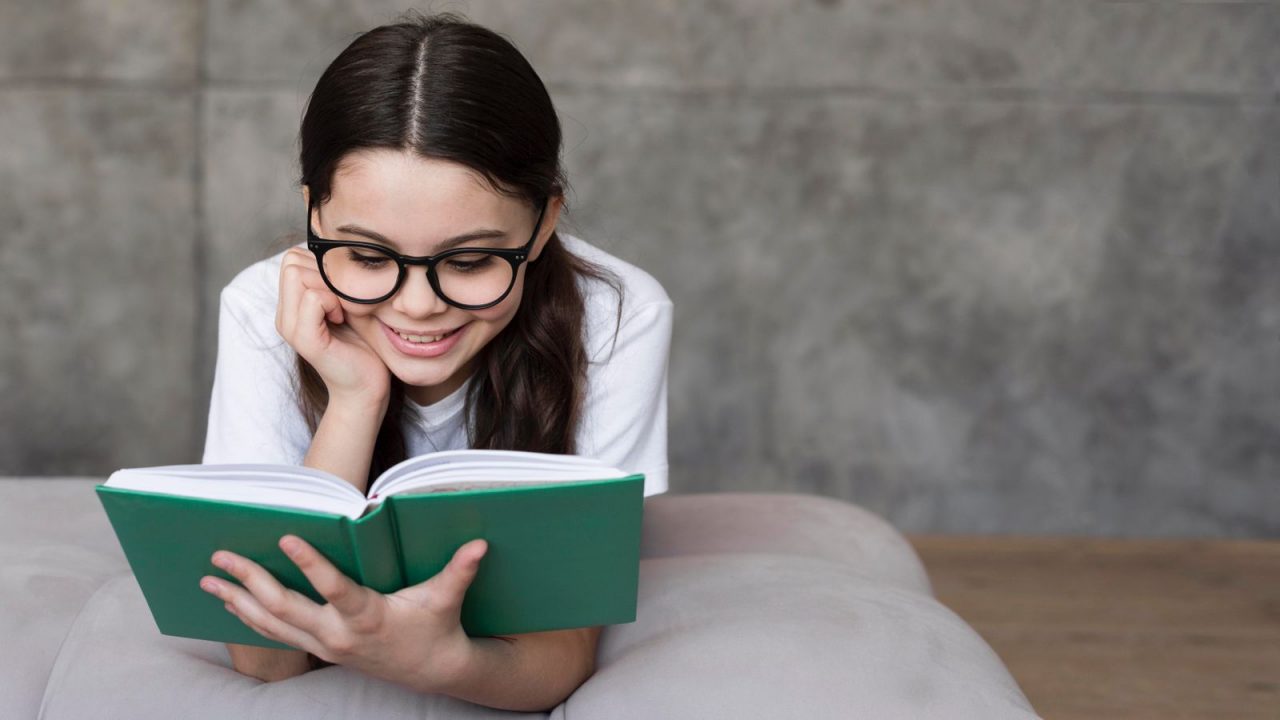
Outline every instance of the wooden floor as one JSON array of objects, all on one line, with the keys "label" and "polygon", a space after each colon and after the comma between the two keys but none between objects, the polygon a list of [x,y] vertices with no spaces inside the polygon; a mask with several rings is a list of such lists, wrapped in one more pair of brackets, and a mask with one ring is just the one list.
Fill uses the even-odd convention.
[{"label": "wooden floor", "polygon": [[1059,538],[911,536],[925,563],[939,599],[972,625],[1005,662],[1038,713],[1047,720],[1148,719],[1280,720],[1280,541],[1134,540]]}]

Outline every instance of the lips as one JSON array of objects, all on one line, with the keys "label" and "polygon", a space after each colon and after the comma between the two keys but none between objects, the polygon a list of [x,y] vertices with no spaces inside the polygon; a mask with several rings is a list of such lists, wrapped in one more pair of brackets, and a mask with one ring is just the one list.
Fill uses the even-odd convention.
[{"label": "lips", "polygon": [[380,322],[385,335],[392,346],[404,355],[420,358],[431,358],[443,355],[450,351],[464,334],[470,322],[451,330],[429,331],[427,333],[407,332],[393,328]]}]

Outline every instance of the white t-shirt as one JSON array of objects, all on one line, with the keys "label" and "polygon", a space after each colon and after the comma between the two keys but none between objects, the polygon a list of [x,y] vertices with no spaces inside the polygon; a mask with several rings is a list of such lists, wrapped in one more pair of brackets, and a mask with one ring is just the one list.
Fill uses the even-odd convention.
[{"label": "white t-shirt", "polygon": [[[667,490],[667,374],[673,305],[662,287],[650,274],[574,237],[561,233],[560,239],[568,250],[615,273],[624,290],[620,323],[616,292],[598,280],[582,279],[586,306],[584,339],[589,361],[582,417],[576,438],[578,454],[597,458],[621,470],[645,473],[645,497]],[[221,292],[217,356],[203,462],[302,464],[312,437],[297,401],[294,351],[275,330],[275,319],[282,252],[243,269]],[[463,411],[466,383],[448,397],[425,407],[405,397],[404,434],[409,457],[439,450],[467,448],[468,440]]]}]

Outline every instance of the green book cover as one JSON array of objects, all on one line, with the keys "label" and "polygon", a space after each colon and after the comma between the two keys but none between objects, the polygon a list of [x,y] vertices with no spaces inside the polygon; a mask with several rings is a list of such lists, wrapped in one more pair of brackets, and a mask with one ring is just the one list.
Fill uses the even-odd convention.
[{"label": "green book cover", "polygon": [[255,560],[286,586],[322,603],[326,602],[276,544],[282,535],[294,534],[308,541],[345,575],[384,594],[424,581],[442,570],[459,546],[481,537],[489,546],[462,606],[461,622],[470,636],[489,636],[631,622],[635,620],[643,498],[643,474],[605,479],[390,495],[356,519],[340,514],[98,485],[95,489],[162,634],[277,648],[291,647],[258,635],[225,609],[222,601],[199,588],[199,579],[207,574],[237,581],[210,563],[211,554],[222,548]]}]

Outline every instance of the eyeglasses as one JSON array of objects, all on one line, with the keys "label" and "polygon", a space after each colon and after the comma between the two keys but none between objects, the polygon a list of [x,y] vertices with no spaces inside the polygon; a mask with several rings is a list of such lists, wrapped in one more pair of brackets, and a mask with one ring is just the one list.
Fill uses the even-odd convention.
[{"label": "eyeglasses", "polygon": [[531,237],[523,247],[515,249],[485,248],[455,248],[430,256],[404,256],[384,246],[368,242],[321,239],[312,232],[309,212],[307,223],[307,245],[316,258],[323,280],[335,294],[354,303],[375,304],[391,298],[402,286],[409,266],[425,266],[428,280],[435,293],[448,304],[464,310],[478,310],[492,307],[505,299],[514,286],[519,266],[526,261],[539,232],[547,206],[544,201]]}]

